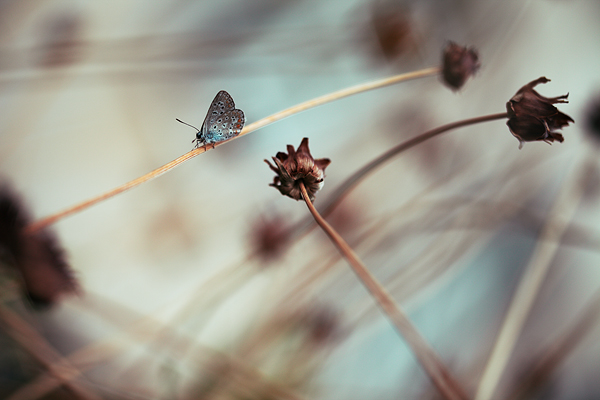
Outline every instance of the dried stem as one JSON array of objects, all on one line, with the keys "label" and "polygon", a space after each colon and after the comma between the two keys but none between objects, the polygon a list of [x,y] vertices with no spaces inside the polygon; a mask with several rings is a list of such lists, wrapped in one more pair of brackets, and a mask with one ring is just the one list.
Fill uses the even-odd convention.
[{"label": "dried stem", "polygon": [[[130,324],[112,335],[97,341],[75,351],[63,358],[52,357],[58,361],[46,363],[47,370],[12,394],[7,400],[37,399],[43,397],[57,388],[61,385],[82,386],[74,379],[82,379],[82,374],[86,371],[97,367],[103,362],[124,353],[130,347],[131,341],[148,346],[155,334],[161,331],[167,331],[174,341],[180,341],[190,348],[192,344],[198,347],[194,352],[188,352],[187,357],[194,357],[192,363],[200,364],[200,359],[210,358],[217,359],[226,364],[235,372],[251,378],[264,387],[267,392],[276,394],[276,398],[295,400],[302,400],[301,396],[293,390],[272,382],[259,371],[238,358],[199,343],[194,339],[159,320],[153,315],[144,315],[116,303],[111,305],[109,300],[109,305],[120,308],[119,311],[126,311],[129,316]],[[104,306],[109,299],[101,297],[97,299],[102,303],[102,307],[97,307],[93,298],[90,303],[89,292],[83,304],[85,310],[90,311],[119,328],[121,321],[116,319],[114,309],[105,311]],[[62,372],[57,380],[53,375],[57,371]],[[4,309],[0,307],[0,317],[6,317],[3,313]],[[25,340],[20,331],[19,340]],[[40,357],[38,350],[34,355]],[[87,396],[93,400],[100,399]],[[131,393],[134,399],[136,394]],[[40,341],[46,342],[41,337]]]},{"label": "dried stem", "polygon": [[329,215],[347,194],[368,174],[395,156],[429,139],[454,129],[466,126],[495,120],[508,118],[508,113],[497,113],[463,120],[443,125],[418,135],[395,146],[361,168],[343,182],[333,193],[328,199],[326,204],[321,209],[321,214],[325,217]]},{"label": "dried stem", "polygon": [[458,383],[453,378],[438,356],[420,334],[404,312],[382,286],[374,277],[350,247],[341,237],[325,220],[318,212],[310,200],[304,184],[300,182],[301,193],[310,211],[318,225],[323,229],[343,256],[348,262],[359,279],[365,286],[376,301],[378,305],[390,320],[396,329],[409,345],[436,387],[446,399],[468,399],[466,393]]},{"label": "dried stem", "polygon": [[491,399],[510,357],[537,295],[551,265],[553,259],[560,245],[560,240],[577,208],[583,192],[584,180],[596,166],[597,155],[593,154],[587,157],[585,162],[577,166],[576,170],[568,176],[549,212],[532,255],[515,292],[490,356],[481,378],[475,400],[487,400]]},{"label": "dried stem", "polygon": [[81,372],[51,346],[46,341],[43,337],[28,324],[17,315],[5,306],[0,306],[0,321],[7,327],[6,332],[28,352],[42,364],[47,368],[48,372],[57,384],[57,386],[63,385],[74,394],[76,398],[92,400],[101,400],[101,397],[90,391],[82,385],[76,382],[71,381],[72,377],[80,376]]},{"label": "dried stem", "polygon": [[315,98],[276,113],[251,124],[244,128],[238,137],[254,131],[275,122],[287,117],[318,106],[356,94],[410,80],[439,74],[441,67],[431,67],[424,69],[402,74],[340,90],[332,93]]},{"label": "dried stem", "polygon": [[[287,117],[318,106],[356,94],[410,80],[439,74],[441,67],[431,67],[420,70],[394,76],[380,80],[355,86],[337,91],[302,103],[283,110],[246,126],[239,135],[228,140],[213,144],[210,148],[214,148]],[[26,229],[28,233],[33,233],[56,222],[61,219],[76,213],[155,178],[167,172],[180,164],[201,154],[208,150],[206,147],[199,147],[156,169],[140,177],[107,192],[39,220],[29,225]]]},{"label": "dried stem", "polygon": [[515,400],[535,398],[535,391],[539,389],[565,360],[583,341],[597,324],[600,317],[600,290],[597,290],[595,294],[565,332],[546,349],[536,364],[527,374],[522,380],[520,385],[513,390],[512,394],[506,397],[506,399]]}]

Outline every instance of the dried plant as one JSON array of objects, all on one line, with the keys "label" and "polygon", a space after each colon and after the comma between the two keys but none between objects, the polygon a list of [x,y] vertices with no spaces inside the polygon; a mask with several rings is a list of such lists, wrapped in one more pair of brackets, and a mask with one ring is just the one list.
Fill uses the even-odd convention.
[{"label": "dried plant", "polygon": [[[120,39],[95,38],[95,16],[84,9],[37,11],[16,3],[0,6],[5,31],[0,31],[0,85],[24,83],[21,99],[31,118],[6,112],[5,131],[18,133],[3,142],[2,174],[15,183],[22,197],[6,186],[0,190],[0,347],[0,397],[11,399],[73,398],[282,399],[378,398],[511,399],[535,397],[569,374],[561,368],[569,357],[576,357],[573,372],[598,378],[593,359],[599,304],[594,260],[600,248],[593,204],[581,202],[596,181],[598,145],[576,140],[579,124],[554,105],[567,103],[568,95],[544,97],[533,88],[551,81],[543,76],[516,89],[531,78],[529,70],[515,70],[516,42],[523,41],[531,4],[522,6],[516,15],[503,3],[487,10],[494,18],[473,23],[481,4],[373,1],[345,15],[339,1],[332,16],[350,15],[350,36],[328,25],[271,30],[269,22],[299,12],[291,3],[266,0],[259,4],[241,3],[188,32]],[[197,135],[195,148],[150,172],[70,207],[68,198],[96,191],[95,174],[86,173],[85,186],[65,179],[31,185],[16,172],[60,168],[59,158],[38,135],[34,154],[21,169],[10,170],[32,131],[58,109],[75,75],[91,87],[111,87],[123,120],[121,136],[137,131],[135,152],[119,157],[118,135],[92,133],[108,103],[98,95],[94,125],[76,126],[85,143],[63,161],[119,172],[119,162],[134,163],[137,155],[169,157],[171,144],[188,151],[190,138],[170,135],[168,143],[142,128],[141,121],[180,117],[156,90],[138,95],[139,82],[155,81],[158,88],[181,78],[189,92],[198,78],[206,87],[198,98],[178,100],[200,110],[218,92]],[[283,110],[270,115],[278,99],[265,83],[252,92],[235,87],[235,103],[224,89],[266,74],[271,78],[286,71],[310,77],[286,93]],[[343,65],[363,64],[382,76],[434,60],[432,66],[345,88],[348,83],[366,80],[363,73],[344,78]],[[174,174],[119,198],[135,200],[130,208],[93,208],[110,199],[187,163]],[[12,38],[27,24],[36,25],[31,68]],[[598,137],[598,103],[592,101],[583,116],[589,136]],[[182,4],[165,7],[151,25],[171,20],[190,7]],[[576,105],[581,103],[579,85],[555,75],[553,86],[566,84]],[[523,142],[565,143],[559,146],[529,144],[521,152],[509,147],[510,134]],[[426,152],[413,158],[424,143],[436,144],[435,163]],[[420,107],[432,108],[418,124],[411,121]],[[109,150],[108,169],[92,156]],[[554,53],[564,55],[560,43],[544,38]],[[90,233],[108,228],[111,232],[95,243]],[[272,184],[261,160],[271,155]],[[199,170],[187,162],[206,152]],[[466,37],[477,46],[463,46],[450,37]],[[345,41],[358,35],[363,52]],[[553,166],[567,163],[573,167],[561,175]],[[269,187],[306,205],[283,200]],[[139,102],[145,105],[144,119],[135,113]],[[105,226],[95,223],[94,212],[102,213]],[[510,25],[494,14],[512,15]],[[119,182],[132,178],[116,172]],[[269,125],[263,136],[253,134]],[[281,120],[293,116],[293,126]]]}]

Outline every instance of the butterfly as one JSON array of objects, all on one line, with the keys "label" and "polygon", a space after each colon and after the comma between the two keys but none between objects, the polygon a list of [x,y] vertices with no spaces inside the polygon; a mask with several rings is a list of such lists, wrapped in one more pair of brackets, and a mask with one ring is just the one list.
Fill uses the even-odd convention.
[{"label": "butterfly", "polygon": [[176,118],[176,120],[197,130],[196,137],[192,142],[196,142],[194,149],[209,144],[217,143],[239,135],[245,123],[245,117],[243,111],[235,108],[235,104],[231,96],[227,91],[222,90],[217,93],[210,106],[200,130],[199,129]]}]

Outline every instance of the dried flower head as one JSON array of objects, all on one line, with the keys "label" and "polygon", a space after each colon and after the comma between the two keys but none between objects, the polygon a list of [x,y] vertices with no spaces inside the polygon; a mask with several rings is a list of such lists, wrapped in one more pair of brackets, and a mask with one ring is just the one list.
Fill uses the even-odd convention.
[{"label": "dried flower head", "polygon": [[415,41],[413,28],[410,13],[403,7],[398,5],[397,2],[389,2],[377,1],[372,4],[371,19],[369,27],[375,34],[377,42],[377,54],[383,53],[388,62],[407,55],[413,54],[417,51]]},{"label": "dried flower head", "polygon": [[263,260],[268,261],[277,258],[285,248],[289,241],[291,232],[286,220],[280,215],[276,214],[272,216],[266,215],[259,218],[253,225],[251,233],[251,241],[258,254]]},{"label": "dried flower head", "polygon": [[458,90],[464,85],[468,78],[474,74],[480,67],[478,53],[472,46],[471,48],[463,47],[451,41],[449,41],[443,51],[442,70],[443,81],[451,88],[454,90]]},{"label": "dried flower head", "polygon": [[594,100],[591,103],[586,112],[586,128],[588,132],[596,141],[600,143],[600,96],[596,96]]},{"label": "dried flower head", "polygon": [[302,335],[305,345],[314,346],[322,346],[334,344],[346,334],[345,330],[342,325],[342,315],[334,308],[326,304],[318,303],[310,303],[302,305],[288,314],[282,315],[279,323],[282,328],[282,331],[286,331]]},{"label": "dried flower head", "polygon": [[33,306],[40,307],[50,306],[63,294],[74,292],[78,291],[78,286],[70,268],[64,259],[64,255],[55,238],[49,231],[45,230],[31,234],[25,232],[25,227],[29,224],[30,219],[26,211],[15,196],[4,186],[0,191],[0,253],[4,262],[14,268],[20,274],[23,290]]},{"label": "dried flower head", "polygon": [[275,157],[271,157],[277,166],[273,166],[268,160],[264,160],[276,174],[274,181],[270,186],[277,188],[282,194],[297,200],[301,200],[300,182],[304,183],[311,201],[313,201],[316,193],[322,188],[323,184],[325,168],[330,164],[330,160],[326,158],[316,160],[311,156],[308,144],[308,138],[304,138],[296,151],[291,144],[287,146],[288,154],[279,151]]},{"label": "dried flower head", "polygon": [[315,345],[322,345],[327,343],[340,337],[341,333],[340,320],[340,315],[331,308],[323,306],[318,308],[314,308],[311,312],[306,315],[305,320],[309,333],[310,342]]},{"label": "dried flower head", "polygon": [[560,129],[574,121],[571,117],[559,111],[553,104],[558,103],[567,103],[568,94],[551,98],[544,97],[534,90],[534,87],[541,83],[546,83],[551,81],[545,77],[540,77],[519,89],[515,95],[506,103],[507,112],[509,117],[507,124],[511,132],[520,142],[519,149],[522,148],[524,142],[531,141],[543,141],[549,144],[556,140],[560,142],[564,141],[562,134],[554,131]]},{"label": "dried flower head", "polygon": [[80,15],[72,11],[65,11],[58,14],[49,16],[46,21],[42,24],[40,33],[41,39],[41,54],[40,64],[44,67],[63,67],[71,65],[79,61],[82,55],[84,49],[83,30],[83,21]]}]

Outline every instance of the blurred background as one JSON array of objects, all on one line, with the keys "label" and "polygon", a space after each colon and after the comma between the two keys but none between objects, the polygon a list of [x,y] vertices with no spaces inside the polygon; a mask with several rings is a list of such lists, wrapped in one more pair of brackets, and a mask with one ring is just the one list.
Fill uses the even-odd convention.
[{"label": "blurred background", "polygon": [[[0,0],[0,180],[22,199],[33,219],[41,218],[130,181],[190,151],[195,132],[174,118],[200,127],[215,93],[227,89],[250,123],[298,103],[357,84],[440,64],[442,49],[449,40],[478,49],[482,68],[461,90],[453,93],[437,76],[411,81],[346,98],[296,115],[200,155],[159,178],[52,225],[81,289],[81,294],[62,298],[51,307],[33,308],[7,264],[2,266],[2,314],[0,338],[0,396],[13,399],[95,398],[116,399],[384,399],[441,398],[403,339],[399,336],[321,230],[287,242],[287,228],[308,216],[306,205],[282,196],[269,185],[275,176],[263,161],[308,137],[314,158],[330,158],[325,184],[314,203],[318,206],[351,174],[389,148],[428,129],[457,120],[505,111],[505,104],[523,84],[544,75],[553,81],[536,89],[548,98],[568,93],[570,102],[559,107],[577,122],[564,130],[564,144],[526,143],[522,151],[502,120],[463,128],[431,140],[399,156],[369,176],[342,203],[329,219],[394,297],[461,384],[473,397],[511,300],[550,217],[567,225],[493,398],[600,399],[600,329],[596,323],[600,282],[597,141],[587,126],[600,97],[600,3],[593,1],[358,0],[86,1],[37,0],[27,2]],[[574,210],[573,216],[548,214],[561,195]]]}]

